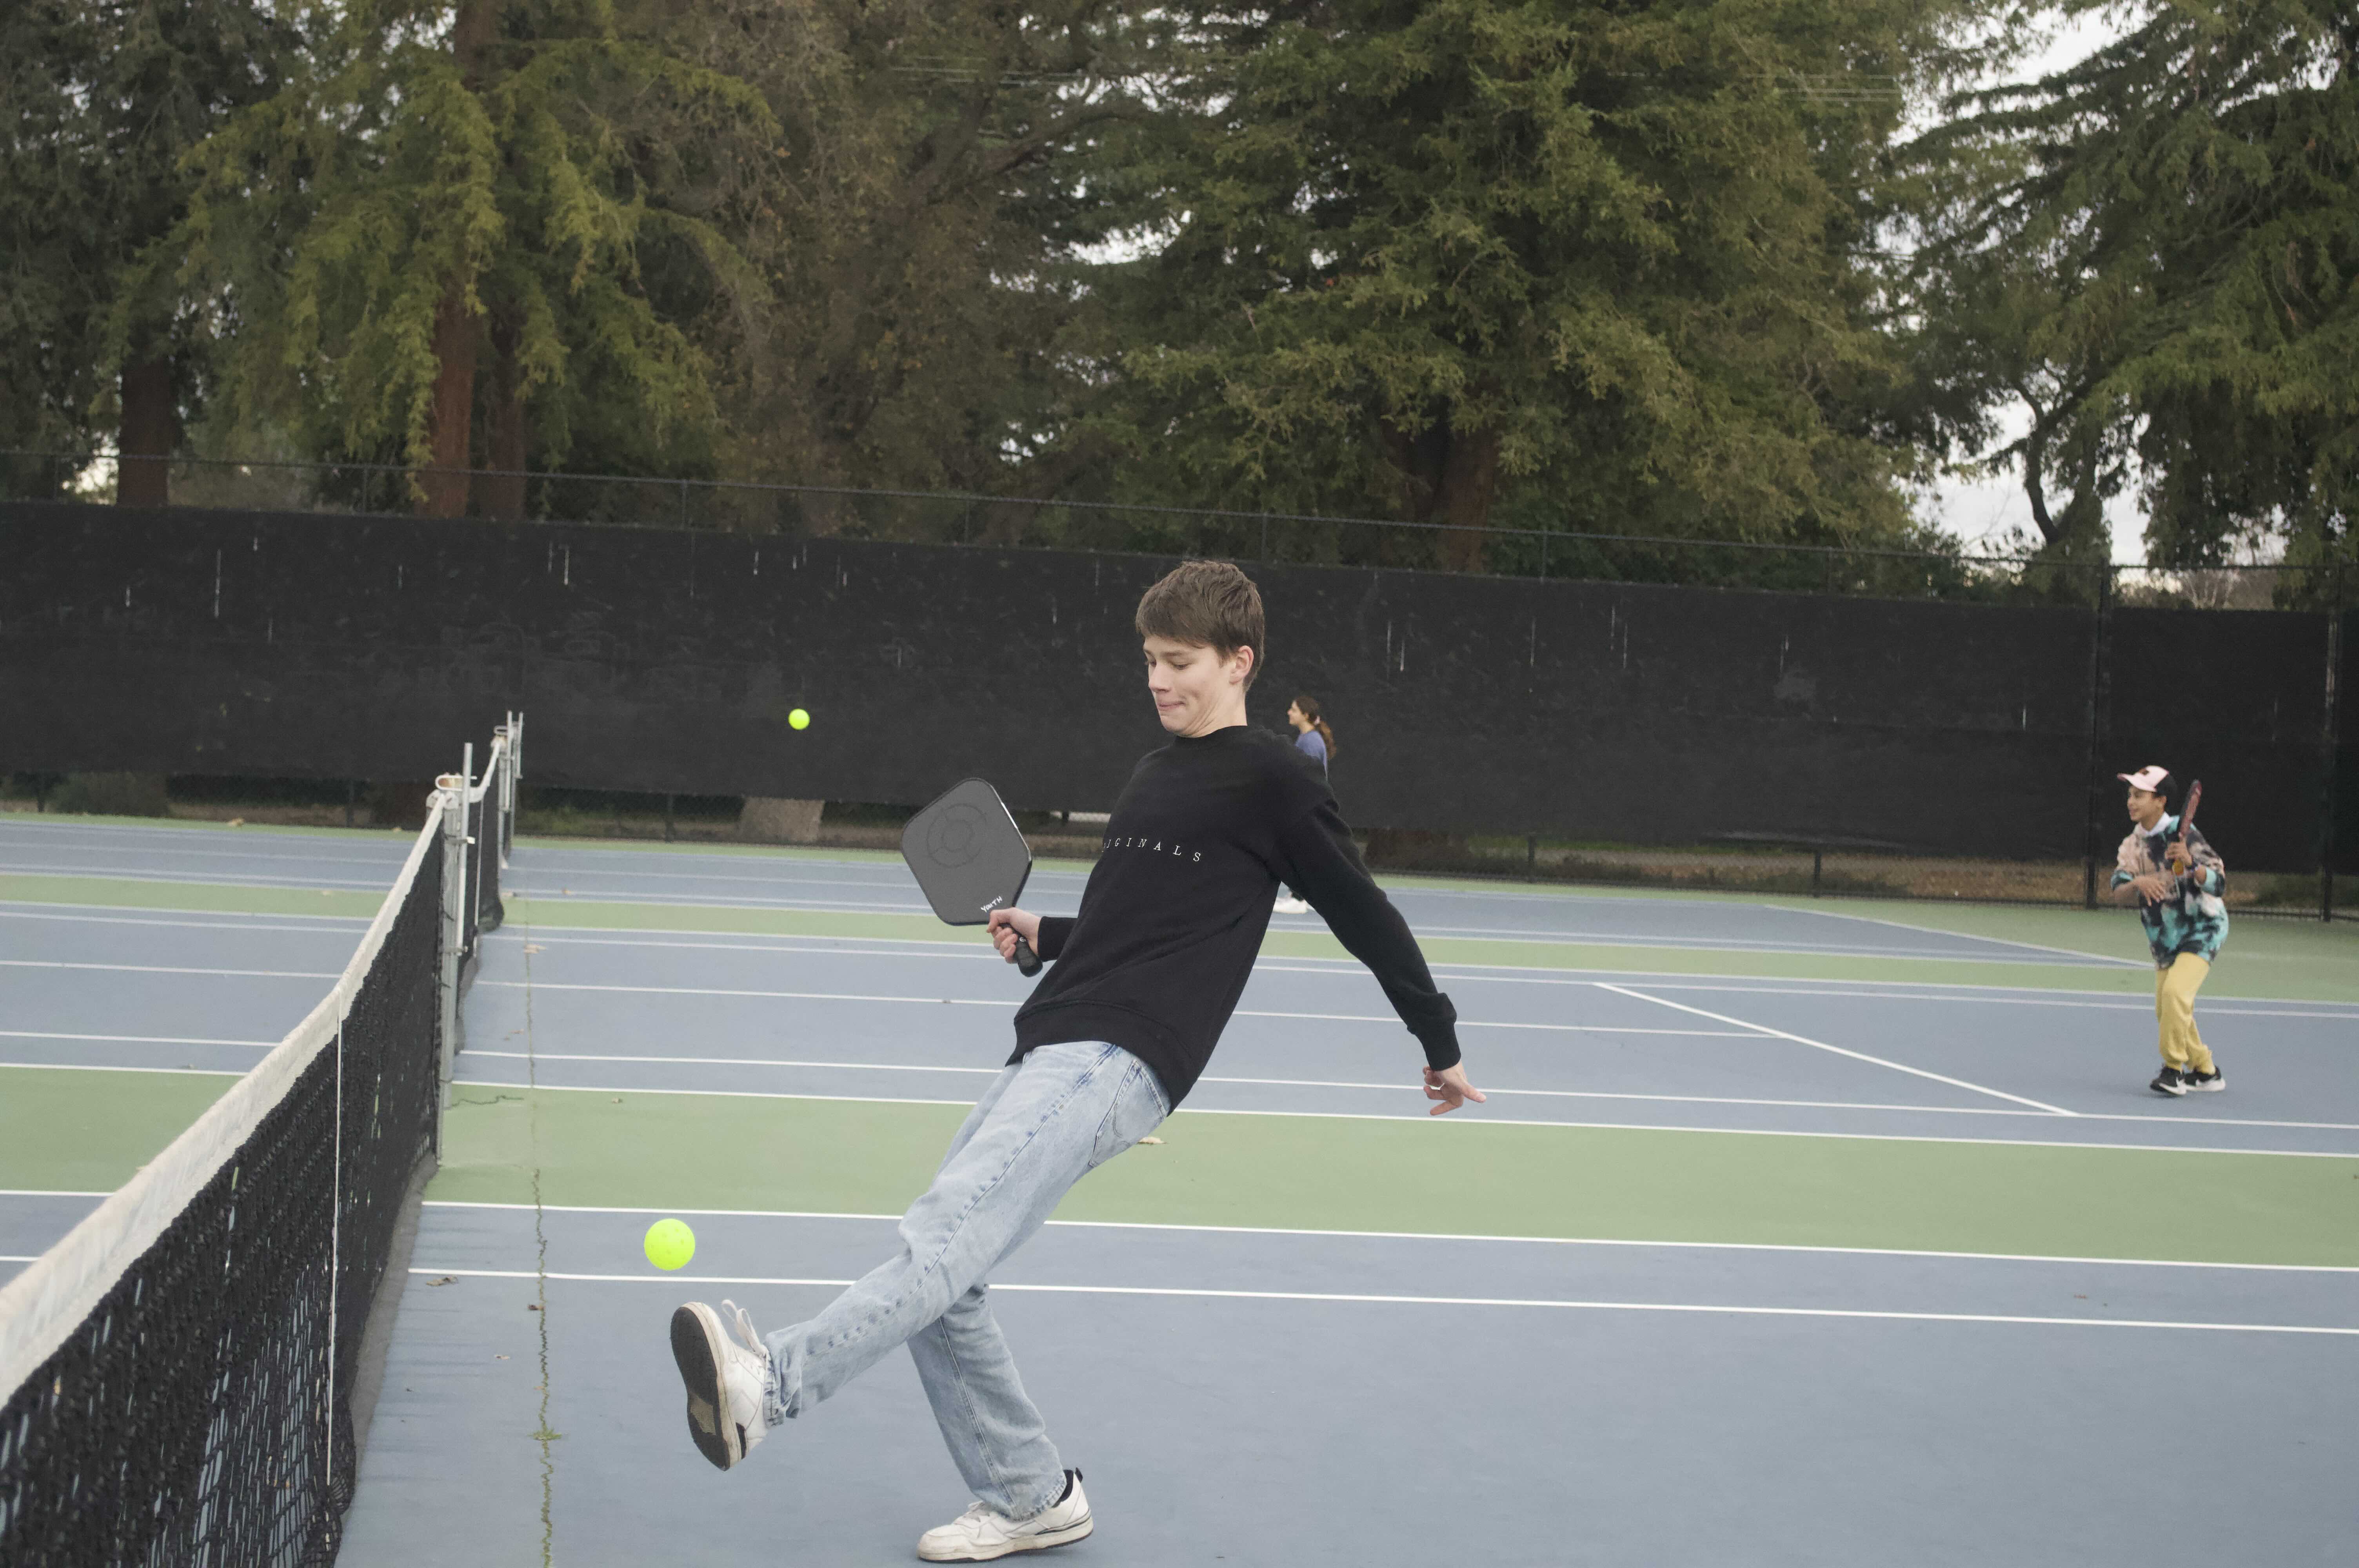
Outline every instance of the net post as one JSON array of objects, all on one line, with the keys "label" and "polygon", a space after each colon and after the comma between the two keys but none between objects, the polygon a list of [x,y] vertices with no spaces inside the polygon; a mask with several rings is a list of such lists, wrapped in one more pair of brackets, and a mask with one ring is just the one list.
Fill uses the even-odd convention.
[{"label": "net post", "polygon": [[439,951],[440,977],[439,1061],[436,1088],[435,1150],[438,1161],[443,1151],[442,1127],[453,1075],[457,1032],[463,925],[462,902],[466,892],[465,862],[466,779],[463,773],[439,777],[436,801],[440,816],[443,863]]}]

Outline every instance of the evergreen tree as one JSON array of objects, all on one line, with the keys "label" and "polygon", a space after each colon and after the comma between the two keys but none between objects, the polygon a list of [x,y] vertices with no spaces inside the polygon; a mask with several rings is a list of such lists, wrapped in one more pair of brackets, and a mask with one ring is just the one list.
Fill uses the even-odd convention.
[{"label": "evergreen tree", "polygon": [[[2359,476],[2359,15],[2328,0],[2140,0],[2118,38],[2064,72],[1973,96],[1912,149],[1929,233],[1911,282],[1925,321],[1916,353],[1938,401],[1935,423],[1964,445],[1987,443],[1998,411],[2016,399],[2032,408],[2030,433],[1998,454],[2019,462],[2045,542],[2065,555],[2102,549],[2101,499],[2141,481],[2150,558],[2163,565],[2216,565],[2241,539],[2277,535],[2299,562],[2349,553]],[[2071,499],[2058,509],[2046,492],[2060,482]],[[2098,8],[2072,0],[2066,16]]]},{"label": "evergreen tree", "polygon": [[272,92],[290,41],[263,5],[234,0],[30,0],[0,18],[10,120],[0,168],[0,216],[6,240],[0,277],[0,334],[7,359],[0,407],[6,443],[81,449],[101,443],[110,423],[119,457],[118,500],[155,505],[167,499],[163,463],[179,444],[184,415],[201,399],[208,375],[201,332],[181,297],[136,264],[182,220],[193,181],[184,157],[232,113]]},{"label": "evergreen tree", "polygon": [[772,154],[749,172],[742,244],[775,303],[753,326],[716,322],[713,341],[736,475],[799,482],[1053,494],[1086,467],[1095,449],[1062,437],[1091,390],[1066,350],[1093,304],[1071,280],[1074,255],[1103,234],[1105,199],[1093,189],[1100,137],[1147,114],[1142,96],[1170,52],[1169,30],[1138,0],[1053,0],[1020,9],[926,0],[706,0],[696,14],[701,59],[745,76],[783,126]]},{"label": "evergreen tree", "polygon": [[1940,66],[1941,9],[1911,1],[1620,5],[1578,0],[1341,0],[1197,18],[1214,66],[1172,92],[1187,110],[1123,149],[1137,173],[1144,257],[1103,270],[1114,332],[1103,355],[1124,395],[1110,424],[1128,451],[1126,488],[1282,509],[1380,513],[1453,525],[1441,558],[1473,565],[1499,511],[1553,526],[1686,535],[1889,537],[1908,525],[1894,471],[1908,460],[1876,438],[1875,409],[1896,373],[1867,266],[1878,155],[1898,128],[1905,81]]},{"label": "evergreen tree", "polygon": [[231,351],[236,429],[249,440],[277,426],[315,454],[386,458],[419,469],[418,497],[430,514],[454,515],[469,505],[468,468],[504,470],[473,498],[492,516],[521,514],[524,469],[555,467],[585,448],[607,472],[683,472],[709,466],[716,419],[707,356],[688,330],[720,297],[748,297],[760,287],[726,236],[745,168],[767,154],[776,130],[761,100],[734,77],[680,57],[667,5],[635,12],[602,0],[315,0],[301,13],[305,49],[283,91],[239,116],[201,150],[201,186],[184,234],[187,259],[176,275],[207,299]]}]

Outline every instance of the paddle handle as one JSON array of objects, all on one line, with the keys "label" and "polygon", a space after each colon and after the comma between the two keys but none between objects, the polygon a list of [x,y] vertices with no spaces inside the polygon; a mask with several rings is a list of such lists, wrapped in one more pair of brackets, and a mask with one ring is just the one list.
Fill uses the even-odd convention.
[{"label": "paddle handle", "polygon": [[1037,974],[1042,967],[1042,962],[1029,944],[1023,936],[1019,935],[1016,939],[1015,959],[1020,974],[1027,978]]}]

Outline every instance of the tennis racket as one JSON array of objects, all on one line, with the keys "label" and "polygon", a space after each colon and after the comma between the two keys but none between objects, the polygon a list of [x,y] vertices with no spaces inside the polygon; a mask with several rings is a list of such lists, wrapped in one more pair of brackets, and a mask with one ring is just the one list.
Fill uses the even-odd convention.
[{"label": "tennis racket", "polygon": [[[904,827],[902,855],[937,916],[951,925],[985,925],[994,910],[1016,904],[1033,864],[1027,843],[995,789],[981,778],[969,778],[957,784],[915,815]],[[1020,974],[1037,975],[1042,963],[1029,944],[1018,935],[1015,954]]]},{"label": "tennis racket", "polygon": [[[2190,783],[2175,842],[2185,849],[2187,846],[2187,835],[2193,823],[2202,793],[2202,784],[2199,779]],[[2187,854],[2189,868],[2192,871],[2194,864],[2190,849]]]}]

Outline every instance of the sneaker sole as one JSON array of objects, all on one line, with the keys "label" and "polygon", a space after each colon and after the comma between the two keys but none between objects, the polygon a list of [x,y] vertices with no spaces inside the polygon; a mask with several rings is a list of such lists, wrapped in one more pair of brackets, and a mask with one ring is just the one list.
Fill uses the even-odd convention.
[{"label": "sneaker sole", "polygon": [[[743,1456],[723,1434],[734,1425],[721,1373],[721,1336],[723,1331],[716,1314],[696,1303],[675,1309],[670,1326],[671,1347],[687,1391],[689,1433],[700,1453],[718,1469],[728,1470]],[[712,1412],[712,1429],[708,1431],[696,1417],[700,1401]]]},{"label": "sneaker sole", "polygon": [[966,1552],[949,1556],[929,1555],[921,1546],[917,1555],[924,1562],[972,1562],[993,1561],[1016,1553],[1050,1549],[1077,1541],[1089,1536],[1093,1531],[1093,1518],[1086,1514],[1080,1520],[1060,1530],[1008,1543],[995,1552]]},{"label": "sneaker sole", "polygon": [[2175,1098],[2183,1096],[2189,1091],[2184,1086],[2166,1086],[2158,1084],[2150,1084],[2148,1087],[2157,1093]]},{"label": "sneaker sole", "polygon": [[2183,1085],[2187,1092],[2217,1092],[2224,1090],[2224,1074],[2212,1082],[2190,1082]]}]

